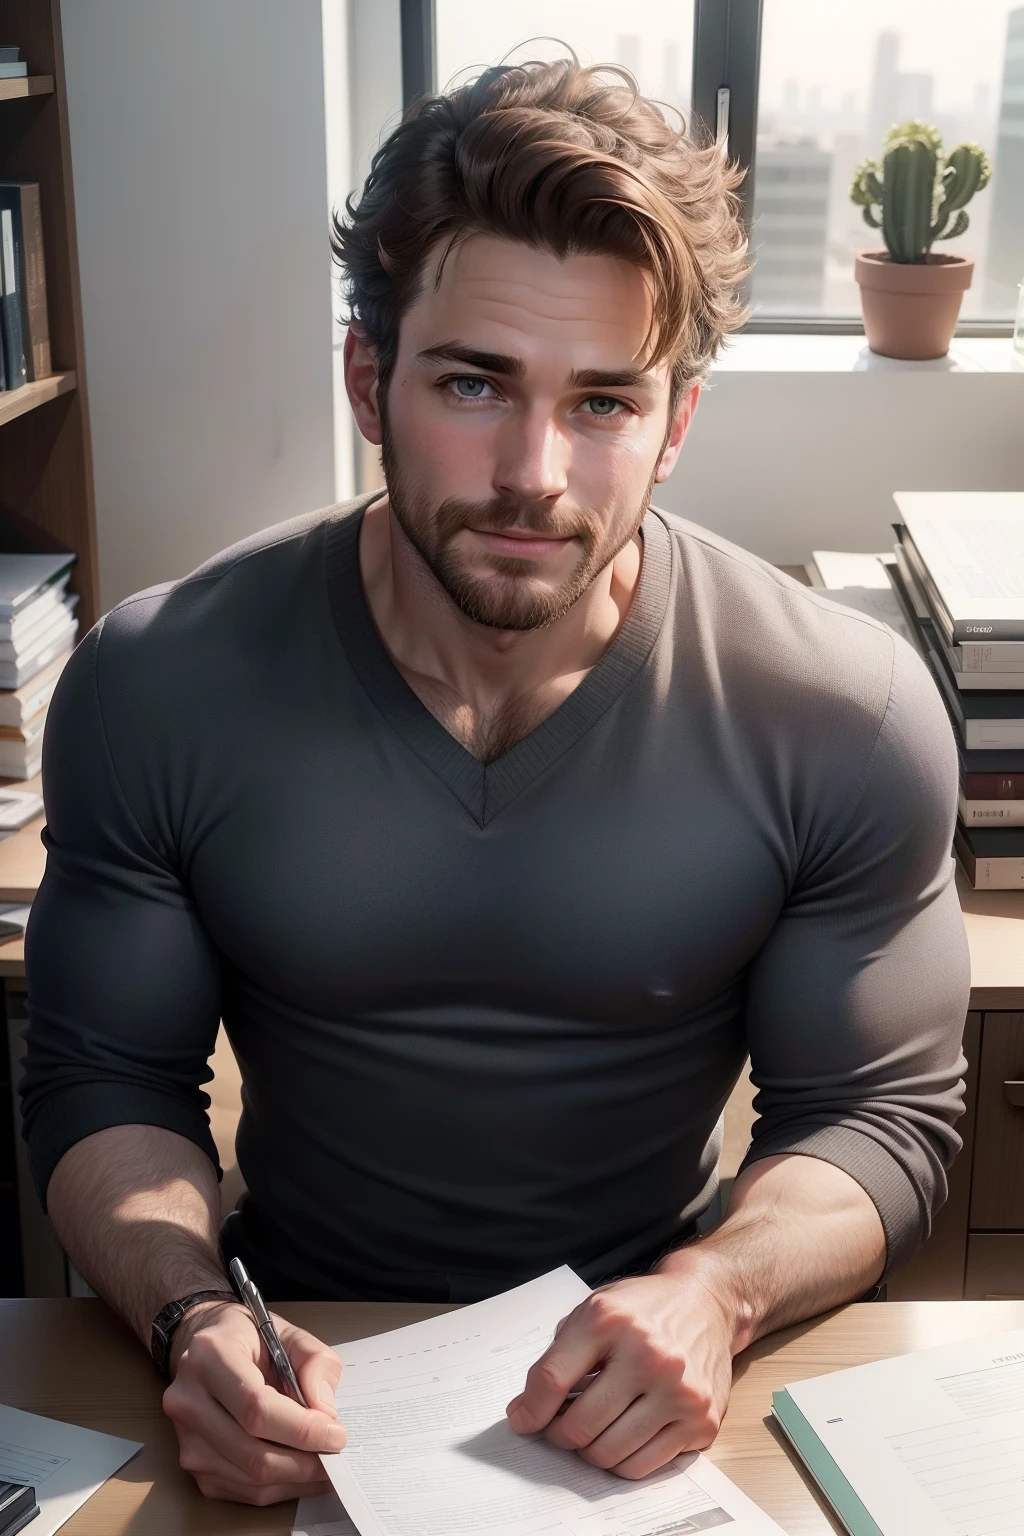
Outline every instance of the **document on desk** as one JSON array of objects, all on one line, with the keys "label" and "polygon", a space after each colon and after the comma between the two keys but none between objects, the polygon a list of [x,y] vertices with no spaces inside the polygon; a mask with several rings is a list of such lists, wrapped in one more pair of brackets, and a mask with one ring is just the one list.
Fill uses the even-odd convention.
[{"label": "document on desk", "polygon": [[774,1395],[775,1414],[853,1536],[1024,1536],[1024,1333],[1023,1329],[1000,1335],[990,1335],[857,1367],[795,1384]]},{"label": "document on desk", "polygon": [[141,1444],[0,1405],[0,1480],[34,1486],[40,1512],[27,1529],[34,1536],[52,1536],[91,1495],[141,1448]]},{"label": "document on desk", "polygon": [[344,1366],[335,1402],[349,1435],[345,1451],[321,1459],[346,1512],[361,1536],[609,1536],[682,1536],[727,1526],[729,1536],[782,1536],[777,1526],[702,1455],[686,1455],[641,1483],[622,1479],[552,1445],[542,1436],[518,1437],[506,1423],[505,1405],[522,1390],[528,1368],[546,1349],[560,1320],[590,1293],[573,1271],[563,1268],[503,1295],[387,1334],[336,1346]]}]

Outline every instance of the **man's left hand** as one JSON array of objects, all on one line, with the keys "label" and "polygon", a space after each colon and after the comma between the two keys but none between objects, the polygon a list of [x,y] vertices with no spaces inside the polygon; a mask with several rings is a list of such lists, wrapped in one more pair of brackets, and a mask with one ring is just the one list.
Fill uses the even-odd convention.
[{"label": "man's left hand", "polygon": [[[712,1442],[724,1417],[731,1386],[735,1328],[729,1307],[696,1274],[656,1274],[621,1280],[594,1292],[563,1321],[552,1344],[528,1373],[524,1392],[507,1406],[510,1425],[519,1435],[542,1431],[553,1444],[576,1451],[587,1461],[631,1480],[646,1477],[684,1451],[704,1448]],[[579,1394],[566,1406],[567,1396],[579,1387]]]}]

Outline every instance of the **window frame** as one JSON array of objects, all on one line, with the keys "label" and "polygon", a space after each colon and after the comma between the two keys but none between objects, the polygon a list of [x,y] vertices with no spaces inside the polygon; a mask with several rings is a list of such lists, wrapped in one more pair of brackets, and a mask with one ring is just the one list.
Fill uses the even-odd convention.
[{"label": "window frame", "polygon": [[[693,0],[692,123],[704,138],[715,138],[719,114],[719,91],[728,90],[728,152],[745,173],[739,190],[744,226],[750,233],[756,182],[756,148],[762,24],[765,0]],[[400,0],[403,111],[422,95],[437,91],[436,0]],[[743,329],[749,334],[863,334],[863,320],[856,316],[803,315],[753,316]],[[959,337],[1012,337],[1013,320],[962,320],[954,333]]]}]

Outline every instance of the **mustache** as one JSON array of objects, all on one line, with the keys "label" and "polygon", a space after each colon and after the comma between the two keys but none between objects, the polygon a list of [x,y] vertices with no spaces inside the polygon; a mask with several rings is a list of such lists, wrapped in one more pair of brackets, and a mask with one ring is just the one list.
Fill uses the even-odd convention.
[{"label": "mustache", "polygon": [[470,526],[480,531],[501,532],[514,526],[553,538],[579,538],[587,544],[593,543],[599,530],[585,512],[556,510],[500,498],[480,503],[450,497],[440,505],[436,513],[435,524],[439,542],[447,542],[463,529]]}]

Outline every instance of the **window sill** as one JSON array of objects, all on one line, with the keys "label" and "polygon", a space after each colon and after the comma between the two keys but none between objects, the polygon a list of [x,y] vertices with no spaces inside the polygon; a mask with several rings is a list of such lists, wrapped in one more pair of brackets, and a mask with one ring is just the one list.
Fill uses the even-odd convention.
[{"label": "window sill", "polygon": [[874,371],[908,373],[1020,373],[1024,378],[1024,359],[1014,352],[1011,339],[1007,337],[956,338],[947,357],[920,362],[904,361],[881,356],[870,351],[862,334],[741,334],[730,342],[714,365],[713,372],[745,372],[834,373]]}]

